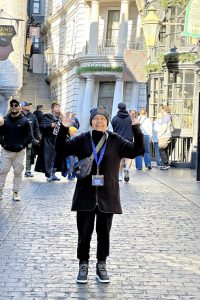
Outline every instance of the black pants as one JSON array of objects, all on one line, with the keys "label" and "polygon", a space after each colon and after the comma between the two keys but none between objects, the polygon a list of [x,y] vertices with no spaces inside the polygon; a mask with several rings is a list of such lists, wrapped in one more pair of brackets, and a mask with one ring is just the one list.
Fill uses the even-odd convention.
[{"label": "black pants", "polygon": [[97,207],[94,211],[77,211],[77,221],[78,237],[77,258],[80,260],[88,260],[90,256],[89,254],[90,250],[90,245],[92,234],[94,229],[95,215],[96,217],[96,222],[97,244],[97,252],[96,256],[98,260],[103,261],[107,260],[105,259],[109,256],[110,236],[110,232],[112,224],[113,214],[111,213],[106,213],[100,212]]}]

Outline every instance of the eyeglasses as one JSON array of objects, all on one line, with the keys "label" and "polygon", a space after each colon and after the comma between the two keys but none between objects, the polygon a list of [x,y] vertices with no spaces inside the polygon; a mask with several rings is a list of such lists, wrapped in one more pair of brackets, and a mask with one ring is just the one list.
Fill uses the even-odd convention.
[{"label": "eyeglasses", "polygon": [[16,104],[11,104],[10,107],[18,107],[20,105]]}]

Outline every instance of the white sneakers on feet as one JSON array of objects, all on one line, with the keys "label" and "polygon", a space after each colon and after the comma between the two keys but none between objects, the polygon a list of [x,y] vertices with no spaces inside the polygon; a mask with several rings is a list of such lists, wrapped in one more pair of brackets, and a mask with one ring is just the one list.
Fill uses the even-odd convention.
[{"label": "white sneakers on feet", "polygon": [[19,192],[13,192],[13,200],[16,201],[20,201]]}]

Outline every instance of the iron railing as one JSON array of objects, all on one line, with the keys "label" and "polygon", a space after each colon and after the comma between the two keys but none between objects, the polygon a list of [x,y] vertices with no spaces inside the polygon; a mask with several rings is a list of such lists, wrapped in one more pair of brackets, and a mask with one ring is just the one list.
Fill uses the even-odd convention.
[{"label": "iron railing", "polygon": [[[167,151],[167,156],[168,154],[170,164],[174,166],[186,166],[191,167],[192,165],[192,156],[193,138],[191,137],[187,137],[173,136],[170,144]],[[155,158],[155,156],[153,144],[151,146],[151,154],[153,161]]]}]

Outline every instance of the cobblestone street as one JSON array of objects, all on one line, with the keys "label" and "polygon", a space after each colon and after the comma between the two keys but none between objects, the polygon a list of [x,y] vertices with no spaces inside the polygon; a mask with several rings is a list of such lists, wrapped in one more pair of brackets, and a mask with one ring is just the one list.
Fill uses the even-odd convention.
[{"label": "cobblestone street", "polygon": [[24,179],[20,202],[12,202],[11,197],[11,186],[12,173],[10,174],[4,193],[4,198],[0,203],[0,299],[122,299],[188,299],[200,300],[200,183],[195,183],[195,173],[191,170],[171,169],[167,171],[153,169],[149,171],[131,171],[131,179],[129,183],[121,183],[121,200],[124,214],[115,216],[111,233],[111,249],[107,264],[111,280],[111,284],[100,284],[95,280],[96,248],[96,236],[94,232],[92,243],[88,285],[81,285],[76,283],[78,264],[76,257],[77,234],[76,225],[76,214],[70,211],[71,203],[75,182],[69,182],[64,178],[59,182],[46,184],[44,176],[36,173],[34,179]]}]

